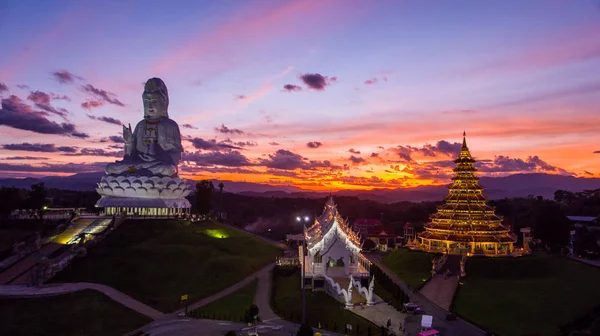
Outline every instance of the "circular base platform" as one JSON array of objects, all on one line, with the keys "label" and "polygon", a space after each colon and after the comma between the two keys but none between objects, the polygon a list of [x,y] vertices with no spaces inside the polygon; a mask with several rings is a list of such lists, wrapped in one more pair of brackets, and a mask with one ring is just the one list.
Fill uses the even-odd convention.
[{"label": "circular base platform", "polygon": [[131,208],[182,208],[186,209],[191,208],[190,202],[184,198],[175,198],[171,199],[167,198],[145,198],[125,197],[103,196],[97,201],[95,206],[103,208],[111,207],[120,208],[130,207]]}]

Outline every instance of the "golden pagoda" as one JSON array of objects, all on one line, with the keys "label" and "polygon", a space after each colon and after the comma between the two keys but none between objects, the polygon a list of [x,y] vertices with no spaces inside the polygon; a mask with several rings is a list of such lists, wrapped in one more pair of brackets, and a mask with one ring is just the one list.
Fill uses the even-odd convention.
[{"label": "golden pagoda", "polygon": [[456,165],[454,171],[457,175],[452,178],[453,182],[449,187],[449,193],[445,198],[445,203],[437,208],[437,212],[430,216],[430,221],[424,226],[425,230],[417,235],[420,241],[419,248],[426,251],[441,252],[452,254],[483,255],[509,255],[513,253],[514,244],[518,237],[502,224],[502,217],[495,214],[494,207],[487,205],[486,198],[483,193],[483,188],[479,183],[479,179],[475,174],[476,170],[474,166],[475,161],[472,157],[466,143],[466,133],[463,133],[463,143],[458,158],[454,161]]}]

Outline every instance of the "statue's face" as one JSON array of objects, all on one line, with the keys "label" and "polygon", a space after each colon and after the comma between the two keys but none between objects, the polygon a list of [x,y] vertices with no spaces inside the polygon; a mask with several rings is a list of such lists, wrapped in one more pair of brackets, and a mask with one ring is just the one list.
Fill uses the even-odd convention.
[{"label": "statue's face", "polygon": [[151,118],[155,118],[167,115],[167,107],[166,100],[159,94],[148,93],[143,95],[144,115]]}]

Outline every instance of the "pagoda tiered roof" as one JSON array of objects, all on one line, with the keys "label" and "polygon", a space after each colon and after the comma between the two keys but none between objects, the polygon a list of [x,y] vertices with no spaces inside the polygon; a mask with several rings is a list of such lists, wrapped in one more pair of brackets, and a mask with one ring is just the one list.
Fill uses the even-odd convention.
[{"label": "pagoda tiered roof", "polygon": [[503,218],[495,213],[495,208],[486,204],[487,199],[483,193],[483,188],[479,183],[479,178],[475,175],[476,169],[474,165],[475,161],[471,155],[466,142],[466,134],[463,134],[463,142],[458,158],[454,161],[457,165],[454,169],[455,175],[452,179],[452,184],[448,187],[449,193],[444,199],[445,203],[437,207],[437,211],[430,216],[430,222],[424,225],[426,231],[419,234],[419,238],[434,240],[461,242],[494,242],[516,242],[516,235],[512,233],[502,223]]},{"label": "pagoda tiered roof", "polygon": [[360,238],[358,234],[352,230],[347,220],[342,218],[332,197],[330,197],[327,201],[322,214],[316,218],[314,222],[310,227],[306,228],[304,233],[307,245],[309,249],[318,245],[324,241],[328,237],[334,238],[340,236],[356,249],[360,250]]}]

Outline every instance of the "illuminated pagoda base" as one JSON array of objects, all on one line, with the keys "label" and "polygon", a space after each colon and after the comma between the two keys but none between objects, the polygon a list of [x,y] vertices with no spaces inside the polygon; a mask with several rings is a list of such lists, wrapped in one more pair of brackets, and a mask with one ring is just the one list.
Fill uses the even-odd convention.
[{"label": "illuminated pagoda base", "polygon": [[449,187],[449,193],[445,198],[445,203],[437,208],[437,212],[430,216],[430,221],[424,226],[425,231],[418,234],[417,241],[412,243],[412,248],[430,252],[440,252],[449,254],[497,256],[520,255],[515,253],[514,245],[518,237],[502,224],[503,218],[495,214],[494,207],[487,205],[486,198],[483,193],[483,188],[479,183],[474,166],[475,161],[472,157],[466,143],[466,134],[463,134],[463,142],[459,157],[455,160],[456,166],[456,176],[452,178],[453,182]]},{"label": "illuminated pagoda base", "polygon": [[182,217],[190,214],[191,205],[187,199],[163,199],[112,197],[103,196],[96,204],[96,207],[103,208],[103,214],[107,216],[125,214],[129,216],[156,217]]}]

